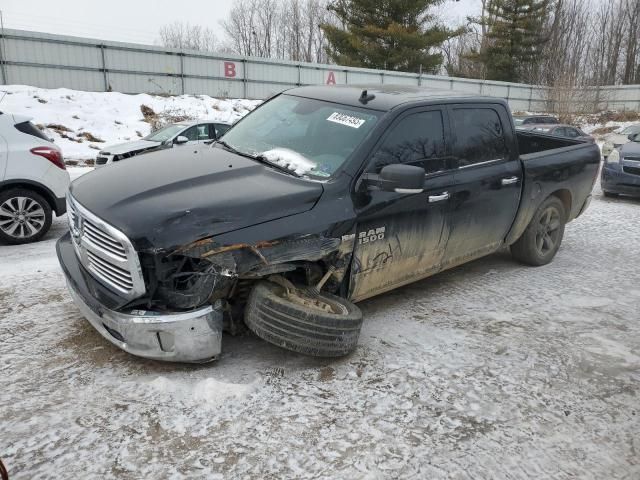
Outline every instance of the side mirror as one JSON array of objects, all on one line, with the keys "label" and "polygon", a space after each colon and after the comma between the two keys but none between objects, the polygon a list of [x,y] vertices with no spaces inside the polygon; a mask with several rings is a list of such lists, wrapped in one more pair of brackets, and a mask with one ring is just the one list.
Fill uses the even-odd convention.
[{"label": "side mirror", "polygon": [[174,139],[174,144],[178,144],[179,145],[187,143],[190,140],[185,136],[183,136],[181,135]]},{"label": "side mirror", "polygon": [[638,137],[639,134],[635,133],[631,133],[633,134],[630,134],[626,137],[630,140],[629,141],[635,142]]},{"label": "side mirror", "polygon": [[376,186],[385,191],[408,194],[422,193],[424,189],[425,171],[423,168],[404,164],[392,164],[382,168],[380,174],[365,174],[363,179],[367,185]]}]

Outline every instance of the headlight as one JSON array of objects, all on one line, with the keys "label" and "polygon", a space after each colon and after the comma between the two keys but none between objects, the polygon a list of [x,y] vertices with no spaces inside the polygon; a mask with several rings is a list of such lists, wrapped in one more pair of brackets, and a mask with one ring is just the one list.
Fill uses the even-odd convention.
[{"label": "headlight", "polygon": [[609,155],[607,159],[607,163],[612,164],[616,164],[620,163],[620,158],[621,158],[620,154],[618,150],[613,150]]}]

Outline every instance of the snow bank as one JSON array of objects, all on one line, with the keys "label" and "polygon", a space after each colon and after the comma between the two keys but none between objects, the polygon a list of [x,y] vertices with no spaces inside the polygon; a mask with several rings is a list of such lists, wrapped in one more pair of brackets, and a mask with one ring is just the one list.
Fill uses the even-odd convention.
[{"label": "snow bank", "polygon": [[110,144],[136,140],[150,133],[152,127],[144,120],[140,107],[145,104],[158,114],[165,112],[178,113],[193,118],[233,123],[255,108],[262,101],[236,99],[226,100],[218,99],[205,95],[186,95],[167,97],[145,94],[131,95],[114,92],[88,92],[65,89],[45,89],[28,86],[9,85],[0,87],[0,111],[31,116],[35,124],[53,127],[45,129],[45,133],[61,147],[66,160],[83,160],[95,158],[97,151]]},{"label": "snow bank", "polygon": [[[597,129],[608,128],[612,129],[612,132],[618,132],[629,126],[638,124],[638,122],[628,121],[626,122],[610,121],[604,124],[590,123],[583,124],[582,128],[586,133],[591,134]],[[599,136],[599,134],[595,134],[594,136]]]}]

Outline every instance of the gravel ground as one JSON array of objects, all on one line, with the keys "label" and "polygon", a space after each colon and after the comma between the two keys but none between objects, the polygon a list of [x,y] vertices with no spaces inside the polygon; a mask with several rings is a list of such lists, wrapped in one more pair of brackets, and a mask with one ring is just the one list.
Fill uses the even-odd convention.
[{"label": "gravel ground", "polygon": [[261,478],[280,478],[623,479],[640,479],[640,341],[639,302],[640,201],[602,198],[599,191],[589,211],[567,227],[564,244],[552,265],[539,268],[520,266],[502,252],[360,304],[367,318],[357,352],[346,358],[330,362],[287,353],[250,336],[224,337],[222,359],[206,366],[184,366],[145,361],[125,354],[103,340],[80,315],[69,298],[54,253],[54,240],[63,233],[65,218],[58,219],[46,240],[32,246],[0,247],[0,454],[14,479],[80,478]]}]

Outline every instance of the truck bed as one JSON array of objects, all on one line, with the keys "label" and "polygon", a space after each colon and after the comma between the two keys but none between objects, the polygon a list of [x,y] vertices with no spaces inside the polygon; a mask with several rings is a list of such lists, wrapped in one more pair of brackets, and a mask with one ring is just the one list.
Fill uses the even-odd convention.
[{"label": "truck bed", "polygon": [[541,202],[551,194],[555,194],[564,201],[568,214],[567,223],[582,213],[590,197],[600,164],[600,150],[596,144],[526,132],[516,132],[524,177],[520,208],[506,244],[514,243],[523,233]]},{"label": "truck bed", "polygon": [[524,156],[550,150],[552,150],[584,144],[586,142],[583,142],[571,139],[558,137],[526,131],[516,131],[517,138],[520,155]]}]

